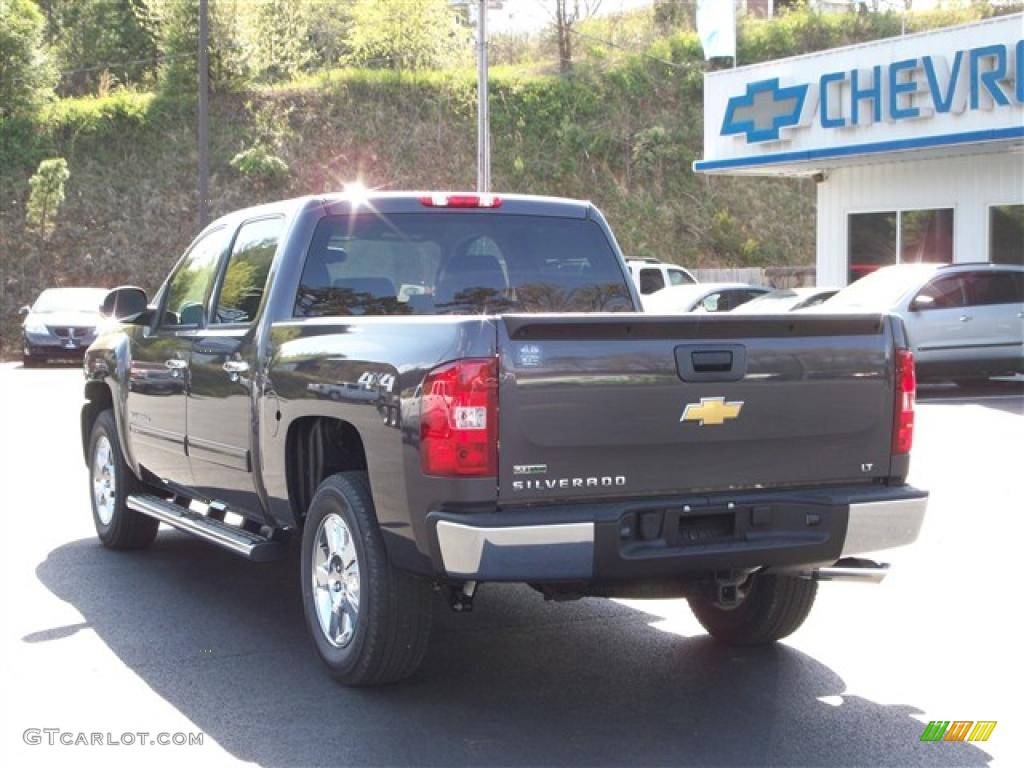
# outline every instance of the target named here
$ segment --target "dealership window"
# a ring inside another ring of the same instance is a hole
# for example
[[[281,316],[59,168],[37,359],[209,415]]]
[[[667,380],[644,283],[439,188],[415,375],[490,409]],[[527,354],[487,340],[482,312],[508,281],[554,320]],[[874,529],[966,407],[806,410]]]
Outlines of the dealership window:
[[[1024,204],[990,206],[989,212],[989,260],[996,263],[1024,265]]]
[[[952,262],[953,250],[953,208],[946,208],[849,214],[848,222],[848,282],[852,282],[883,266],[898,263],[933,262]]]

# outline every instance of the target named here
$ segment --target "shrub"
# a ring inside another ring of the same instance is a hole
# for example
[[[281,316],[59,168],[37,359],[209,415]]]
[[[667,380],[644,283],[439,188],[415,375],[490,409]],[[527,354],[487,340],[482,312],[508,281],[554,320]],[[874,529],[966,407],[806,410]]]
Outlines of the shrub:
[[[50,235],[55,227],[57,213],[65,197],[64,183],[70,177],[67,162],[64,158],[51,158],[41,162],[37,171],[29,180],[30,192],[26,208],[26,223],[35,229],[40,238],[45,239]]]
[[[237,154],[231,159],[230,164],[240,175],[259,185],[274,186],[282,184],[287,180],[289,173],[289,167],[285,161],[273,154],[263,144],[258,144]]]

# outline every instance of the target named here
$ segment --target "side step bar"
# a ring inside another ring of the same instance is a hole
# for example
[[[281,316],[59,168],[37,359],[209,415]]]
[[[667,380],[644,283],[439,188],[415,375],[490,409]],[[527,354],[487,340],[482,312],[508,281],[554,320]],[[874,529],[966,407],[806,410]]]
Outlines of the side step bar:
[[[250,532],[211,517],[193,512],[177,504],[154,495],[130,495],[125,502],[129,508],[196,536],[253,561],[261,562],[280,559],[286,556],[287,548],[284,543]]]
[[[877,563],[873,561],[861,558],[842,558],[832,566],[816,569],[808,574],[814,579],[820,581],[843,581],[879,584],[888,574],[889,565]]]

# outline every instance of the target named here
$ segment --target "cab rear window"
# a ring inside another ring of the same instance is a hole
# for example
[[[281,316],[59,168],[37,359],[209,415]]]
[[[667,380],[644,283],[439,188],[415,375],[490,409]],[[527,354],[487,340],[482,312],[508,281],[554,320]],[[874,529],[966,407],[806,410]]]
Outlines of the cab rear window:
[[[343,315],[488,314],[516,312],[599,312],[632,311],[632,303],[619,262],[602,230],[594,222],[578,219],[506,214],[438,212],[399,214],[386,217],[366,214],[326,217],[319,222],[306,259],[293,313],[301,317]]]

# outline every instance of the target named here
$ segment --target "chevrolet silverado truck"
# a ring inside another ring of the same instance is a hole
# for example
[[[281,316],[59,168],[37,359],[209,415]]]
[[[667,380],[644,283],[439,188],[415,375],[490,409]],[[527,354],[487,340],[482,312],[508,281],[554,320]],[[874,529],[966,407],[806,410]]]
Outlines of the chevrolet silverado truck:
[[[768,644],[793,632],[809,614],[820,579],[880,580],[888,567],[863,556],[916,540],[928,494],[907,485],[915,392],[914,367],[900,320],[889,315],[659,316],[638,313],[640,300],[608,224],[591,204],[566,199],[441,193],[345,194],[298,199],[239,211],[213,222],[191,244],[152,299],[135,286],[113,289],[104,300],[105,325],[87,353],[81,429],[95,528],[110,549],[145,548],[163,522],[255,562],[297,554],[306,624],[316,650],[335,678],[349,685],[380,684],[412,675],[425,653],[438,591],[458,610],[468,610],[483,582],[526,582],[548,599],[685,596],[708,633],[729,644]]]

